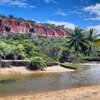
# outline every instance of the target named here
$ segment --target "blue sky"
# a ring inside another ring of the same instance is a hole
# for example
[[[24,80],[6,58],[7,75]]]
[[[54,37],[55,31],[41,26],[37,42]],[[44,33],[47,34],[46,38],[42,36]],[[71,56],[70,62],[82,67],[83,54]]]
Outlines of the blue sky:
[[[66,26],[64,27],[74,28],[75,25],[78,26],[85,28],[88,27],[94,27],[99,30],[100,28],[100,0],[0,0],[0,14],[8,15],[12,15],[11,14],[17,17],[19,17],[27,19],[36,20],[38,22],[44,22],[53,23],[57,25],[61,25],[63,24]]]

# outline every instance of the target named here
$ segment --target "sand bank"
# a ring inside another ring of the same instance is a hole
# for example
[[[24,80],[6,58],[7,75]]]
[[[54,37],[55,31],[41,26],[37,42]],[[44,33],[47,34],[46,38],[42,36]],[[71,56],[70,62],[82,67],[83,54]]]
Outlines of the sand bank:
[[[0,98],[0,100],[100,100],[100,86],[91,86],[87,87],[83,87],[70,89],[57,91],[43,93],[33,94],[35,93],[31,94],[33,93],[27,94],[25,94],[17,96],[12,96],[8,97]]]
[[[64,68],[60,66],[54,66],[45,68],[45,71],[32,71],[27,69],[23,66],[19,67],[15,67],[13,66],[10,68],[0,68],[0,74],[26,74],[39,73],[48,73],[61,72],[65,72],[74,71],[74,70],[66,68]]]

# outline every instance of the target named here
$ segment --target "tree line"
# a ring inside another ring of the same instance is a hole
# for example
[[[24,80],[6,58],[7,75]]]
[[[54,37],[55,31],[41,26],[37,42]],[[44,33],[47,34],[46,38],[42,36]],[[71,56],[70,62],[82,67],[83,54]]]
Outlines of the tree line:
[[[76,27],[75,30],[71,31],[66,38],[58,37],[60,38],[54,37],[48,37],[40,36],[32,34],[27,33],[19,34],[20,33],[5,35],[7,36],[0,36],[0,58],[2,59],[11,60],[9,59],[16,60],[20,60],[24,59],[27,60],[40,59],[43,61],[48,62],[52,62],[59,61],[57,62],[71,61],[75,59],[75,58],[79,60],[82,59],[92,57],[100,57],[100,34],[98,33],[93,29],[87,29],[89,30],[82,29],[78,27]]]

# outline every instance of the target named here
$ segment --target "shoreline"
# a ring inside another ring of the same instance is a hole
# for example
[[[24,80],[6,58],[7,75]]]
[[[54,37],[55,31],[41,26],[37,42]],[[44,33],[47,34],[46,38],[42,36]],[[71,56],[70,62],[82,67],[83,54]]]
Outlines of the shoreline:
[[[0,100],[100,100],[100,85],[96,86],[93,86],[81,87],[68,89],[55,91],[46,92],[34,94],[35,93],[31,93],[20,95],[12,96],[4,97],[0,97]]]
[[[0,74],[2,75],[15,74],[24,74],[22,75],[28,74],[41,73],[52,73],[65,72],[75,71],[75,70],[67,68],[62,67],[58,65],[59,66],[53,66],[45,68],[45,71],[37,71],[39,70],[36,71],[32,70],[34,71],[30,70],[27,69],[23,66],[18,67],[12,66],[9,68],[0,68]]]
[[[0,100],[100,100],[100,85],[97,85],[93,86],[88,86],[80,87],[70,88],[62,90],[49,91],[43,92],[39,92],[35,93],[31,92],[27,93],[23,93],[19,95],[15,94],[17,95],[7,96],[0,96]],[[17,74],[22,75],[20,74],[25,75],[29,74],[44,73],[53,73],[66,72],[75,71],[75,70],[67,68],[65,68],[60,66],[56,66],[48,67],[44,70],[46,71],[33,71],[27,70],[24,66],[16,67],[12,66],[11,68],[1,68],[0,70],[0,74],[3,75],[7,75],[11,74],[9,75]]]
[[[66,64],[74,64],[78,65],[76,64],[81,65],[100,65],[100,62],[90,62],[78,63],[72,63],[66,62]]]

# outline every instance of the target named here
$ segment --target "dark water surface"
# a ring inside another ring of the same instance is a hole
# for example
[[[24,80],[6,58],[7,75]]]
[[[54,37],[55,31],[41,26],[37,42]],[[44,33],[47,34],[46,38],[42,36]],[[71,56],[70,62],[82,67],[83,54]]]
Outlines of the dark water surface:
[[[96,64],[92,65],[89,65],[81,66],[82,68],[81,70],[72,72],[60,73],[47,73],[43,74],[45,73],[38,74],[40,73],[24,76],[20,75],[16,75],[12,76],[13,75],[5,76],[0,76],[0,96],[13,95],[19,94],[27,92],[37,92],[48,91],[64,89],[76,87],[86,86],[95,85],[99,85],[100,83],[100,64]]]

